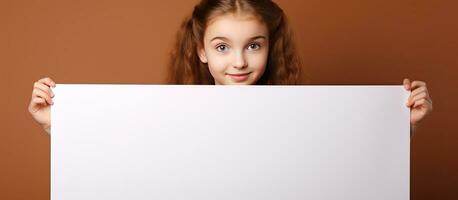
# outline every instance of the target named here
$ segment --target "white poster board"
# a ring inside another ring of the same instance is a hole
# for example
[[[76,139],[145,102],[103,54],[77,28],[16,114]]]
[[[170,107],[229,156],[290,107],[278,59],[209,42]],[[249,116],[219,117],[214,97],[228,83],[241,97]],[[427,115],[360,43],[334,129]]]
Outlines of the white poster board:
[[[80,85],[58,84],[54,90],[55,96],[51,112],[52,123],[51,134],[51,200],[58,200],[298,200],[310,199],[317,200],[409,200],[409,181],[410,137],[409,110],[405,105],[410,93],[401,86],[212,86],[118,85]]]

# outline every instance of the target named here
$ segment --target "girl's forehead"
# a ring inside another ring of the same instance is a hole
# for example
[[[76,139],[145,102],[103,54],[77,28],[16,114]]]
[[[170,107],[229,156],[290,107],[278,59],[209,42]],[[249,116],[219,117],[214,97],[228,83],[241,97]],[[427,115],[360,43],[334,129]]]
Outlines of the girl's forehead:
[[[214,37],[222,37],[238,39],[243,38],[251,38],[257,36],[261,36],[268,37],[268,29],[266,24],[258,17],[251,15],[226,14],[226,15],[219,16],[212,19],[207,26],[205,32],[205,36],[208,40]]]

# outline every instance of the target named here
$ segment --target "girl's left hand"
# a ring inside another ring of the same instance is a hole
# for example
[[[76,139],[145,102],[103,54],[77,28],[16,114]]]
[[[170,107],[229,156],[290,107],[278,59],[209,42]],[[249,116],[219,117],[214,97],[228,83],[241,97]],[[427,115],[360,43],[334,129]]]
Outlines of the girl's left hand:
[[[411,110],[410,118],[410,122],[414,131],[421,120],[432,111],[433,107],[432,104],[432,100],[430,96],[425,82],[419,81],[414,81],[412,82],[408,79],[404,79],[403,84],[406,90],[412,91],[407,103],[406,104]]]

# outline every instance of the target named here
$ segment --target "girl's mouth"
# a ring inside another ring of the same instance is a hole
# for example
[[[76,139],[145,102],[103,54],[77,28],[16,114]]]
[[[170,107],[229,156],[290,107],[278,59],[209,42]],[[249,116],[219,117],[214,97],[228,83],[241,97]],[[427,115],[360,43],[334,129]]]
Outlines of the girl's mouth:
[[[226,74],[228,75],[232,78],[231,79],[235,81],[236,82],[242,82],[247,80],[249,76],[249,74],[251,74],[251,72],[249,73],[237,74]]]

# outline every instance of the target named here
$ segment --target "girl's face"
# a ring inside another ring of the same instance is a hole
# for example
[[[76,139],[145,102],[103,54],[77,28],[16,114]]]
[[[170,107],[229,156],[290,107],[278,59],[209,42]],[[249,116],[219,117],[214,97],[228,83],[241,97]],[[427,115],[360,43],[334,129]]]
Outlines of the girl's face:
[[[266,67],[269,49],[268,27],[257,18],[251,15],[243,15],[227,14],[213,19],[208,25],[205,31],[204,38],[204,48],[199,49],[199,57],[202,63],[208,63],[209,70],[215,80],[215,85],[224,85],[228,84],[243,85],[250,85],[255,84],[260,79],[264,72]]]

